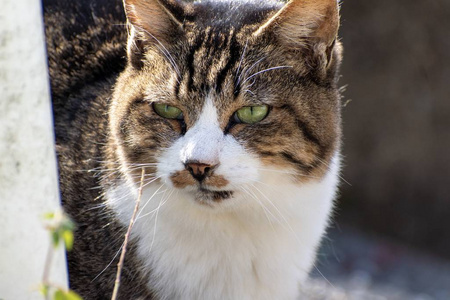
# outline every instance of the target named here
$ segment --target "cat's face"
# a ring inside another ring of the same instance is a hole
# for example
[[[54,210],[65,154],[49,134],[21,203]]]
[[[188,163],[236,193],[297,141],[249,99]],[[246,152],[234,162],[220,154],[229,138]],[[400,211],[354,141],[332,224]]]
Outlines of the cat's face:
[[[308,12],[308,7],[302,4],[301,13],[306,15],[299,24],[294,24],[291,18],[298,18],[298,0],[280,11],[281,4],[267,5],[247,15],[245,5],[229,10],[237,17],[226,17],[227,6],[211,8],[208,4],[191,4],[150,1],[126,1],[131,33],[128,48],[129,64],[116,85],[110,114],[111,136],[115,146],[114,150],[128,179],[138,185],[141,166],[145,166],[148,181],[155,180],[189,195],[199,203],[212,206],[239,199],[247,192],[247,187],[264,181],[265,173],[277,174],[280,180],[302,184],[309,181],[319,181],[327,172],[329,164],[339,145],[340,130],[339,97],[336,85],[337,70],[340,58],[339,45],[335,43],[337,22],[333,28],[329,19],[337,18],[337,11],[332,10],[330,17],[317,24],[317,12]],[[311,10],[335,8],[335,1],[323,1],[323,6],[314,4]],[[315,20],[307,25],[308,17]]]

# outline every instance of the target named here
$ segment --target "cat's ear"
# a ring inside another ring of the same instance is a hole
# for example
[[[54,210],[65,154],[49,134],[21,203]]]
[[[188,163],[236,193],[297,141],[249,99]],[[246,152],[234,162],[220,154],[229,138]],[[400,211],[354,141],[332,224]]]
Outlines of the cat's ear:
[[[279,11],[262,25],[253,35],[260,35],[266,32],[273,32],[279,42],[293,49],[299,49],[308,46],[320,44],[328,54],[336,41],[339,24],[339,5],[338,0],[291,0]]]
[[[124,5],[127,18],[130,28],[130,33],[128,43],[128,55],[131,61],[140,62],[139,55],[143,55],[145,47],[154,43],[158,47],[165,47],[174,40],[177,36],[181,34],[186,7],[187,6],[184,2],[175,0],[124,0]]]

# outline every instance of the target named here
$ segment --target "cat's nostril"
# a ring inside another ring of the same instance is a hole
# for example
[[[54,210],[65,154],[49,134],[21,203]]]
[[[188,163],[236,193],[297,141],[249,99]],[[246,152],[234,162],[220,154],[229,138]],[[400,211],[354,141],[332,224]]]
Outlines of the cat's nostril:
[[[186,168],[195,179],[199,181],[202,181],[205,177],[210,175],[214,167],[215,166],[209,165],[211,164],[195,163],[194,162],[190,163],[189,162],[185,164]]]

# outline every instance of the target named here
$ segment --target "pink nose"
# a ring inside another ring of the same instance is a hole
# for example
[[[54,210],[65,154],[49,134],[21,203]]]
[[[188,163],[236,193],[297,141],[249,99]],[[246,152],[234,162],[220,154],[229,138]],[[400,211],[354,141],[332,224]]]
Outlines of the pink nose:
[[[209,176],[215,167],[215,166],[209,164],[189,162],[185,164],[186,168],[196,180],[200,181],[204,180],[205,177]]]

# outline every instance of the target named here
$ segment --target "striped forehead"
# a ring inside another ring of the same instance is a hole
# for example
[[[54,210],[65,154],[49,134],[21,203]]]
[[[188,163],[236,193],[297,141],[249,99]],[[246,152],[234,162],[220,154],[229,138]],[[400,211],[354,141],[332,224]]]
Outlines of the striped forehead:
[[[260,3],[253,8],[248,8],[253,4],[250,0],[245,6],[235,2],[223,1],[222,6],[216,2],[212,7],[208,7],[210,1],[202,1],[202,3],[197,3],[195,21],[190,24],[189,20],[185,28],[185,39],[183,48],[176,59],[179,63],[179,77],[173,90],[177,101],[184,107],[188,108],[188,120],[193,121],[197,119],[208,97],[216,108],[219,118],[223,118],[232,107],[237,107],[234,103],[241,93],[241,82],[238,78],[247,64],[247,67],[260,58],[255,56],[250,59],[249,55],[249,36],[269,14],[277,9],[275,2],[270,2],[263,8]],[[230,13],[231,8],[234,13]]]
[[[228,32],[218,32],[210,28],[191,39],[183,61],[179,78],[174,89],[176,99],[184,106],[189,108],[189,120],[195,120],[208,99],[222,112],[234,101],[239,92],[240,87],[236,85],[236,77],[238,70],[238,65],[242,56],[244,49],[236,40],[236,34],[232,29]]]
[[[221,92],[225,89],[224,82],[227,76],[234,76],[233,72],[236,68],[236,62],[239,58],[242,51],[241,46],[236,40],[235,32],[231,30],[227,32],[221,31],[216,31],[211,27],[190,37],[179,80],[179,84],[176,89],[177,95],[181,98],[190,93],[205,93],[213,90],[217,93]]]

